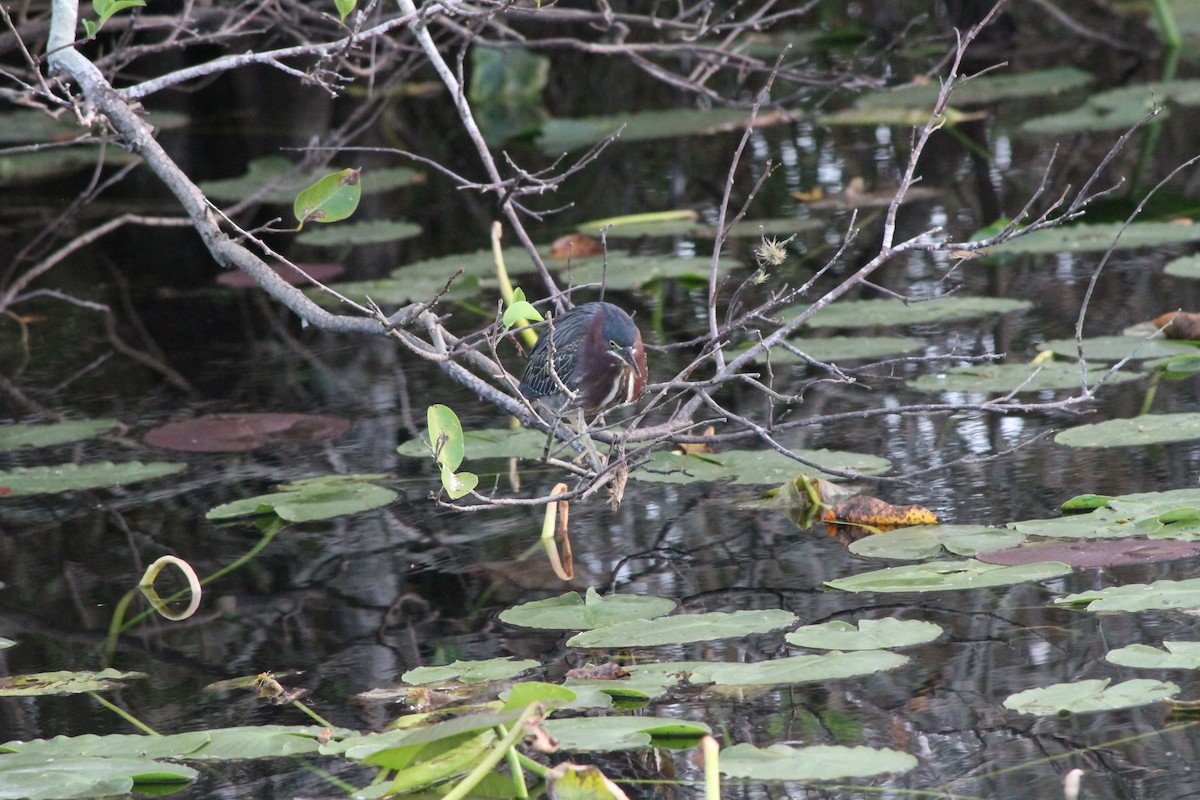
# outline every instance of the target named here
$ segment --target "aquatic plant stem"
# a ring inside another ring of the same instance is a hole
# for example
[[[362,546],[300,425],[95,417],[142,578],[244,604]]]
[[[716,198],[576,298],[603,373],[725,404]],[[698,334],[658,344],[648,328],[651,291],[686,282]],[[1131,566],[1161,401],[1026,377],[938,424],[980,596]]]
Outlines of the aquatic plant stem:
[[[442,800],[463,800],[471,791],[499,762],[507,753],[525,734],[524,724],[535,716],[541,716],[544,711],[540,703],[533,703],[526,708],[508,731],[506,736],[501,739],[470,773],[459,782],[451,791],[444,795]]]
[[[513,746],[506,749],[506,755],[514,790],[515,796],[523,800],[528,798],[529,794],[517,749]],[[501,725],[496,728],[502,739],[507,738],[508,731]]]
[[[293,700],[291,705],[304,713],[321,725],[328,728],[333,728],[334,726],[331,722],[325,719],[306,705],[298,700]]]
[[[713,736],[704,736],[701,740],[701,746],[704,760],[705,792],[706,800],[720,800],[720,782],[719,759],[720,745]]]
[[[146,734],[154,736],[160,736],[162,735],[127,712],[101,696],[95,692],[87,692],[91,697],[103,706]]]

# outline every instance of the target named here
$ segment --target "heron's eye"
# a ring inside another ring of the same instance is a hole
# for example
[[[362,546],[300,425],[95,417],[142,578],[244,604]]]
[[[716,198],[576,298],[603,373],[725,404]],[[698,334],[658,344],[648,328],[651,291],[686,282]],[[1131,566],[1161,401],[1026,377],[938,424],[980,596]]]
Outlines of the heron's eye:
[[[614,339],[610,339],[609,344],[612,349],[617,350],[621,349],[621,345]]]

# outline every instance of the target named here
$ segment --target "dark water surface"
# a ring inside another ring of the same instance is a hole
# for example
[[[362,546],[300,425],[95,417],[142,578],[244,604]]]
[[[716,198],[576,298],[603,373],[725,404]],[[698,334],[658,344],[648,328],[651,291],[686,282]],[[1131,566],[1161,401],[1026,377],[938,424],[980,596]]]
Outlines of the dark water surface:
[[[495,614],[509,605],[565,591],[536,551],[526,565],[512,565],[536,543],[541,513],[522,509],[465,515],[438,508],[428,497],[437,480],[433,463],[397,456],[396,445],[422,434],[427,404],[446,401],[471,429],[506,422],[428,365],[411,363],[391,344],[307,330],[255,293],[216,288],[216,269],[190,233],[137,231],[115,236],[57,277],[60,287],[111,301],[129,332],[133,318],[195,391],[183,392],[111,348],[96,317],[60,304],[31,304],[21,312],[49,316],[33,328],[31,357],[0,395],[0,415],[13,421],[116,416],[129,430],[96,442],[0,456],[4,466],[76,460],[186,460],[189,469],[175,477],[120,489],[5,500],[0,506],[0,633],[19,643],[0,652],[0,673],[107,667],[148,672],[150,679],[108,696],[161,733],[250,724],[307,724],[307,718],[244,693],[199,691],[211,682],[271,670],[312,691],[305,701],[334,724],[363,729],[380,726],[399,712],[350,701],[355,693],[395,683],[412,667],[509,655],[540,660],[550,681],[586,659],[557,636],[505,627]],[[1129,643],[1200,638],[1196,617],[1180,613],[1096,615],[1055,609],[1052,597],[1089,588],[1195,575],[1193,561],[1081,571],[1045,584],[944,594],[864,596],[822,590],[822,582],[879,566],[851,555],[820,527],[800,531],[779,512],[744,509],[754,489],[708,484],[673,486],[632,481],[617,511],[598,500],[571,510],[579,590],[589,585],[677,598],[688,611],[786,607],[807,623],[888,615],[934,621],[948,630],[941,641],[912,650],[907,667],[861,679],[745,692],[687,691],[656,706],[653,713],[705,721],[730,741],[861,744],[913,752],[922,765],[872,791],[729,784],[728,796],[900,797],[900,787],[987,798],[1058,797],[1064,772],[1083,767],[1087,799],[1200,797],[1195,731],[1170,729],[1159,707],[1055,719],[1015,715],[999,705],[1010,693],[1058,682],[1132,675],[1103,661],[1106,651]],[[949,417],[876,419],[804,429],[783,439],[791,447],[850,449],[889,457],[896,475],[946,465],[909,483],[876,484],[871,490],[896,502],[926,504],[945,522],[989,524],[1056,514],[1059,503],[1084,491],[1114,494],[1195,486],[1200,447],[1190,444],[1111,450],[1071,450],[1046,439],[1005,454],[1043,431],[1076,424],[1066,413],[998,418],[969,413]],[[206,522],[207,509],[299,478],[328,473],[385,473],[402,497],[382,510],[287,529],[250,563],[209,586],[199,614],[182,624],[151,619],[121,636],[111,662],[102,649],[115,604],[159,554],[176,553],[205,576],[230,563],[259,540],[253,525]],[[941,224],[962,239],[1000,213],[1015,214],[1038,181],[1053,141],[1012,136],[1023,118],[1075,105],[1080,95],[994,107],[985,121],[936,138],[921,172],[939,196],[904,207],[900,237]],[[1031,312],[919,329],[935,349],[1030,358],[1040,340],[1070,336],[1098,254],[968,264],[952,280],[963,292],[1032,300]],[[616,146],[599,168],[568,187],[579,205],[534,236],[545,241],[578,220],[686,205],[712,216],[736,135]],[[752,175],[769,158],[785,166],[752,207],[754,216],[796,213],[786,190],[840,190],[854,176],[886,184],[906,157],[909,133],[902,128],[826,128],[801,121],[756,132],[745,171]],[[421,222],[426,235],[402,244],[361,247],[342,255],[354,278],[374,277],[417,258],[485,247],[492,213],[431,175],[425,186],[372,200],[374,213]],[[344,415],[353,428],[332,442],[275,447],[243,454],[173,454],[144,446],[140,437],[153,426],[207,412],[312,412]],[[1108,334],[1175,308],[1200,308],[1196,285],[1163,275],[1162,266],[1185,248],[1118,251],[1102,273],[1088,315],[1087,334]],[[248,158],[278,149],[281,139],[256,135],[253,107],[214,114],[203,93],[187,99],[198,121],[163,138],[203,178],[238,174]],[[86,698],[0,699],[0,740],[129,731],[127,724]],[[178,796],[325,797],[336,790],[295,762],[219,766]],[[704,291],[673,284],[657,295],[623,295],[618,300],[648,321],[662,311],[662,329],[643,328],[652,345],[688,337],[703,317]],[[935,398],[878,382],[873,387],[816,385],[796,414],[817,414]],[[759,660],[786,651],[780,635],[655,650],[663,660]],[[818,232],[802,234],[780,280],[801,281],[829,256],[850,218],[839,211]],[[1152,165],[1159,175],[1196,152],[1197,113],[1181,108],[1167,120]],[[895,261],[876,278],[899,292],[936,285],[947,259],[923,255]],[[1058,185],[1079,185],[1112,137],[1100,133],[1064,141]],[[1145,380],[1104,391],[1091,420],[1136,415],[1146,389]],[[1195,410],[1195,380],[1160,385],[1155,411]],[[617,777],[659,777],[645,753],[598,759]],[[847,274],[877,247],[880,223],[869,215],[839,274]],[[1077,50],[1044,43],[1032,67],[1076,62]],[[521,474],[527,491],[543,491],[560,476],[531,467]],[[706,241],[639,242],[639,247],[706,253]],[[681,357],[651,351],[652,377],[666,379]],[[1195,698],[1200,682],[1187,674],[1144,673],[1180,683],[1182,698]],[[1120,70],[1099,52],[1084,50],[1102,83]],[[700,777],[685,753],[664,753],[682,779]],[[454,325],[469,331],[482,317],[451,307]],[[125,198],[134,208],[162,197],[147,179],[145,193]],[[1136,153],[1120,156],[1107,178],[1130,174]],[[432,135],[438,124],[409,109],[415,131]],[[759,401],[730,395],[730,406],[754,417]],[[813,377],[797,367],[780,382],[794,389]],[[993,155],[991,164],[971,157],[964,135]],[[348,769],[344,778],[362,786],[370,773]],[[34,205],[51,209],[53,198],[35,192]],[[115,267],[130,276],[127,288],[112,280]]]

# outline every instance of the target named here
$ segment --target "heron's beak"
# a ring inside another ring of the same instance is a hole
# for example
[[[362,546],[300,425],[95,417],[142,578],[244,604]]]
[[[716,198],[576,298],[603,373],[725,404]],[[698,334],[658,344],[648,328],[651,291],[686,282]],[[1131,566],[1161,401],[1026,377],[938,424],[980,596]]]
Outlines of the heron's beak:
[[[635,373],[640,375],[640,370],[635,357],[634,349],[630,347],[623,347],[614,351],[619,358],[632,368]]]

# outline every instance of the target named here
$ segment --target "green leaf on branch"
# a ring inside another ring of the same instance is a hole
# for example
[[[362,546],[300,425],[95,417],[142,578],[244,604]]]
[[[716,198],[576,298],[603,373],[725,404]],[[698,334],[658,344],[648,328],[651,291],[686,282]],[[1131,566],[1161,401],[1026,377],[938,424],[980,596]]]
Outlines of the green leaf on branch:
[[[464,458],[465,448],[461,424],[455,412],[446,405],[436,404],[429,407],[427,412],[428,434],[428,443],[438,464],[443,487],[451,499],[459,499],[473,490],[478,484],[478,476],[469,472],[456,473]]]
[[[356,4],[356,0],[334,0],[335,6],[339,14],[340,20],[344,22],[346,17],[355,10]]]
[[[306,222],[330,223],[343,220],[351,216],[357,208],[361,197],[361,169],[345,169],[326,176],[299,192],[294,203],[294,214],[299,223],[297,230],[301,229]]]
[[[86,33],[90,37],[104,25],[110,17],[119,12],[132,7],[145,7],[145,0],[93,0],[92,6],[98,17],[97,21],[93,23],[89,20],[83,20],[83,25]]]
[[[543,317],[540,313],[531,303],[526,300],[523,290],[518,287],[514,287],[512,300],[505,311],[503,317],[503,322],[506,328],[510,328],[514,325],[532,322],[542,321]]]

